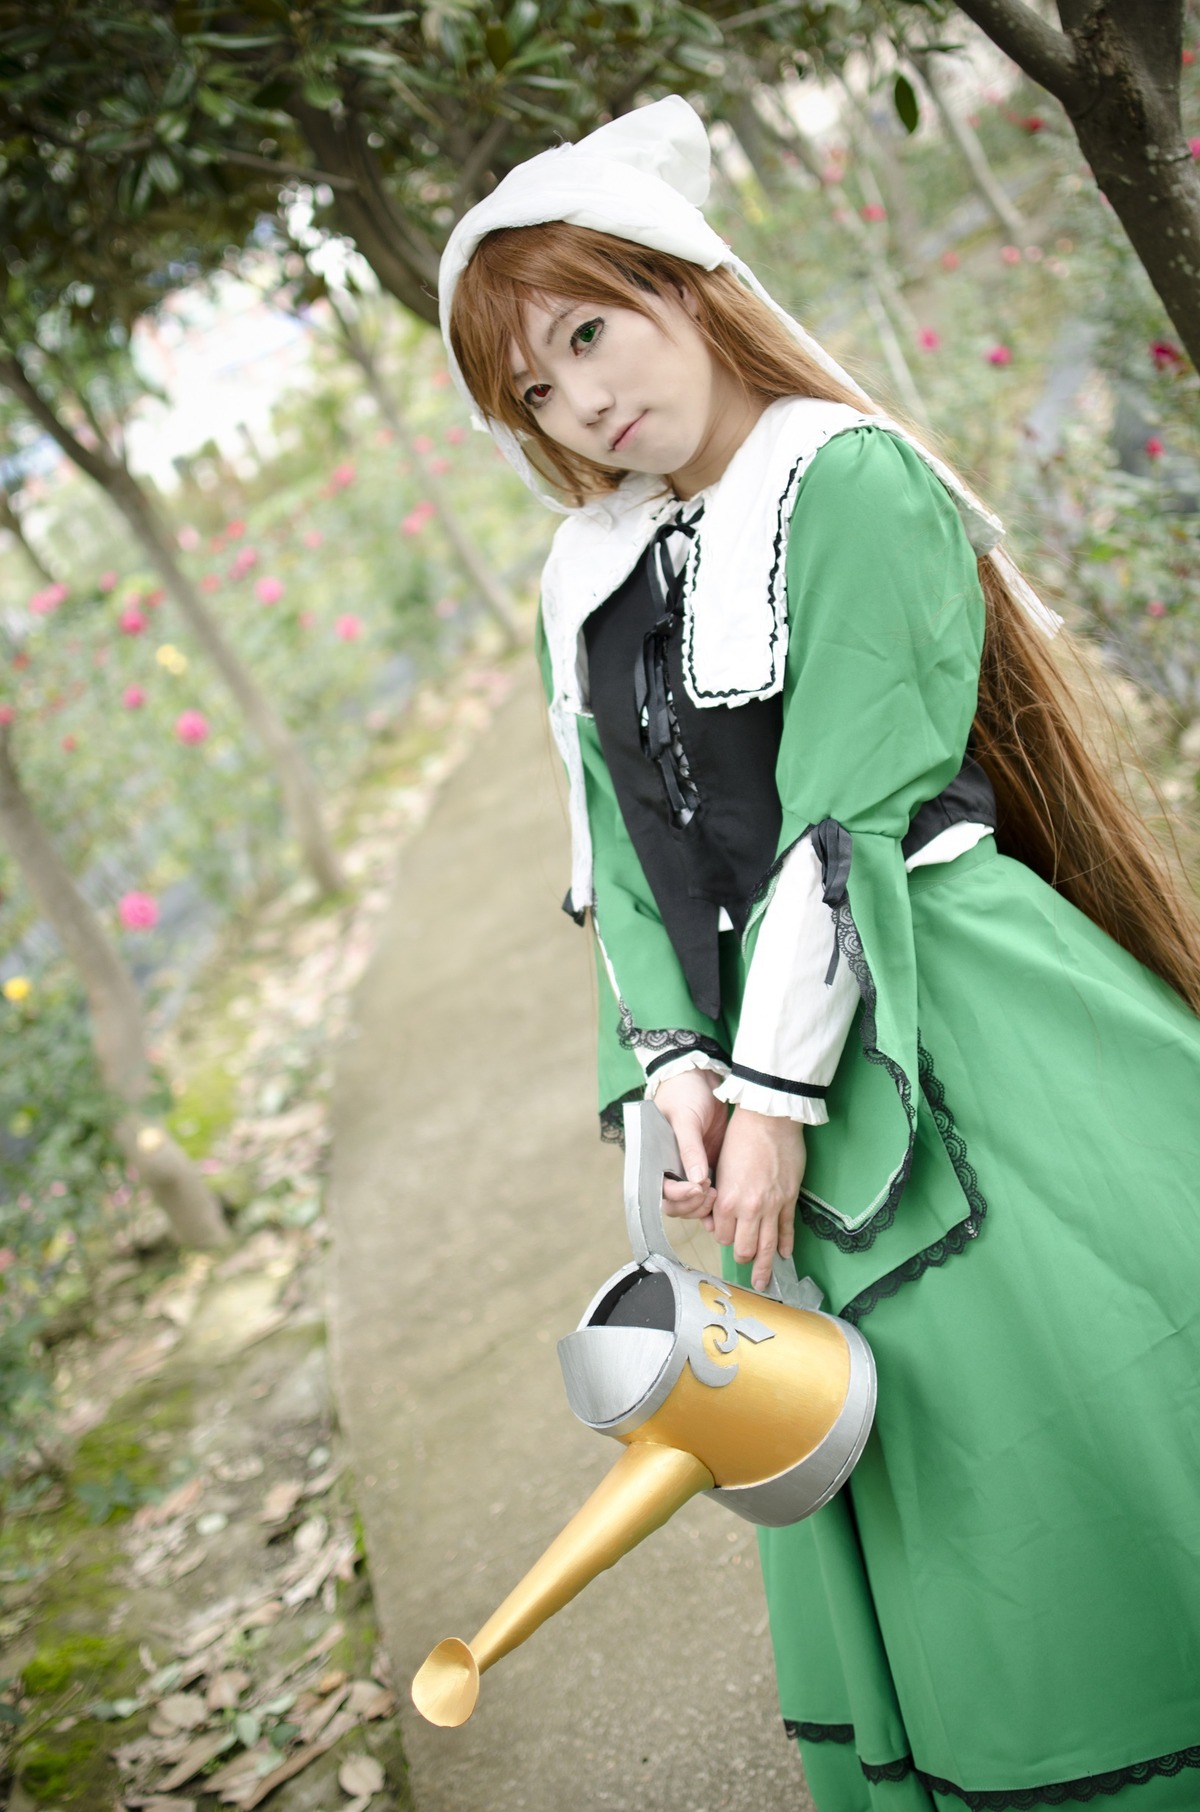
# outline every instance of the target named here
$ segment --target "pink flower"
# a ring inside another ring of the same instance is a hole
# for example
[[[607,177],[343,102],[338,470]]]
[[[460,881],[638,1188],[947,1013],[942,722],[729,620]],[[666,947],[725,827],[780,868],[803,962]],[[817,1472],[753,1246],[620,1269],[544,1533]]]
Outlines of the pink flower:
[[[179,547],[185,551],[193,551],[200,545],[201,537],[199,532],[194,526],[184,525],[178,532],[176,537]]]
[[[220,579],[218,575],[211,573],[202,576],[198,581],[199,589],[206,593],[213,593],[220,587]]]
[[[162,588],[156,588],[145,595],[143,602],[147,608],[158,608],[166,597],[166,591]]]
[[[447,443],[454,446],[462,444],[466,438],[464,429],[460,426],[455,425],[448,429],[445,438]]]
[[[159,910],[157,901],[153,896],[143,892],[133,891],[123,895],[118,903],[118,914],[122,925],[126,930],[137,931],[153,929],[158,924]]]
[[[1006,245],[1001,248],[1000,257],[1005,264],[1012,266],[1020,264],[1022,259],[1021,250],[1015,245]]]
[[[60,581],[45,587],[30,598],[28,607],[36,614],[49,615],[68,597],[68,587]]]
[[[109,569],[102,573],[97,580],[97,588],[103,595],[112,591],[118,583],[118,575],[115,570]]]
[[[1160,371],[1171,369],[1183,364],[1183,356],[1179,348],[1173,343],[1163,340],[1156,340],[1149,345],[1149,352],[1155,366]]]
[[[1160,458],[1164,451],[1164,444],[1160,437],[1150,436],[1144,444],[1144,451],[1151,460]]]
[[[74,753],[78,747],[77,738],[72,734],[68,734],[62,738],[61,746],[65,753]]]
[[[338,465],[330,475],[330,484],[334,490],[344,489],[353,483],[356,477],[356,467],[351,463],[347,462]]]
[[[408,536],[416,536],[435,513],[434,505],[426,499],[417,504],[414,508],[401,522],[401,532]]]
[[[886,209],[881,203],[868,203],[860,209],[861,218],[865,221],[874,223],[886,220]]]
[[[323,537],[321,531],[313,529],[306,532],[302,538],[304,546],[313,551],[322,545]]]
[[[1187,141],[1189,151],[1193,159],[1200,160],[1200,137],[1192,137]]]
[[[186,744],[199,744],[207,740],[210,730],[208,720],[199,710],[187,709],[180,714],[175,723],[175,734],[180,741]]]
[[[1042,116],[1032,115],[1021,118],[1018,122],[1024,131],[1031,135],[1035,135],[1043,130],[1046,122]]]
[[[297,621],[301,629],[308,630],[313,626],[316,620],[315,613],[311,610],[304,610],[298,613]]]
[[[235,557],[232,569],[233,578],[241,578],[258,563],[258,555],[255,549],[247,546],[240,549]]]
[[[17,1261],[17,1256],[14,1250],[8,1247],[2,1247],[0,1251],[0,1273],[7,1272]]]
[[[16,713],[13,707],[8,704],[0,704],[0,726],[9,726],[14,722]]]
[[[925,350],[937,350],[941,344],[940,336],[933,327],[924,327],[918,331],[918,345]]]
[[[953,272],[958,269],[960,262],[959,256],[954,250],[948,250],[942,254],[940,261],[942,269]]]
[[[419,456],[425,456],[433,450],[433,441],[426,435],[420,435],[413,440],[413,449]]]
[[[1146,606],[1146,614],[1152,618],[1162,618],[1166,613],[1166,606],[1163,601],[1156,599],[1151,599]]]
[[[337,618],[334,625],[334,634],[340,639],[347,642],[356,640],[361,636],[363,629],[363,624],[360,617],[352,613],[346,613]]]
[[[255,595],[263,605],[272,605],[276,603],[283,597],[285,589],[283,583],[279,578],[271,576],[265,576],[257,582],[255,589]]]
[[[429,470],[432,474],[440,476],[450,471],[452,463],[447,457],[439,455],[429,460]]]
[[[120,629],[125,634],[132,636],[140,634],[146,629],[146,618],[136,605],[130,605],[121,614],[118,620]]]
[[[1042,247],[1036,244],[1029,244],[1024,251],[1024,256],[1027,262],[1036,264],[1042,262],[1044,254]]]
[[[1013,359],[1013,353],[1007,345],[1000,343],[989,348],[985,356],[988,363],[994,366],[999,367],[1010,365]]]
[[[444,389],[449,385],[450,381],[449,373],[444,369],[438,369],[432,375],[430,382],[432,387],[436,389]]]
[[[146,698],[145,690],[138,685],[132,684],[124,689],[122,696],[122,702],[125,708],[131,710],[139,709],[144,705]]]
[[[245,533],[246,525],[245,521],[241,519],[236,519],[227,524],[224,532],[227,538],[232,540],[240,538]]]

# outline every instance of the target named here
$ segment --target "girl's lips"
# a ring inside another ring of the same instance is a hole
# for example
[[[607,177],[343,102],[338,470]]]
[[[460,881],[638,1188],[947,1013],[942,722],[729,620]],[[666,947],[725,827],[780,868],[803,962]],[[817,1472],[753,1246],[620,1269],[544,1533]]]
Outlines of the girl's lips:
[[[622,430],[611,445],[610,451],[616,452],[626,446],[643,418],[643,412]]]

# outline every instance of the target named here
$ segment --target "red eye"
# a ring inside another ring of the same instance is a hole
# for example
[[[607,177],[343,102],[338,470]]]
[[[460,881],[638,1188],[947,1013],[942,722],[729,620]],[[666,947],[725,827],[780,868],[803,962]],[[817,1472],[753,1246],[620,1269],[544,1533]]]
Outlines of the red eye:
[[[535,406],[545,400],[550,395],[551,387],[548,383],[539,383],[529,386],[524,393],[524,401],[531,406]]]

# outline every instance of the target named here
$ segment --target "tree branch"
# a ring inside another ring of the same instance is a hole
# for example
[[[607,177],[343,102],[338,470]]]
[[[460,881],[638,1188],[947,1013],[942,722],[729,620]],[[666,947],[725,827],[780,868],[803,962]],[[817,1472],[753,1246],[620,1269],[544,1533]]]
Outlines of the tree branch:
[[[220,154],[220,161],[273,175],[287,176],[315,184],[324,184],[336,190],[357,190],[358,184],[352,177],[323,170],[222,147]]]
[[[117,471],[102,454],[85,446],[60,419],[54,410],[44,399],[16,356],[10,352],[0,353],[0,383],[14,398],[51,436],[70,460],[106,490],[110,489]]]
[[[1072,46],[1066,36],[1049,25],[1021,0],[956,0],[960,10],[973,20],[989,38],[1030,76],[1067,106],[1078,96],[1078,71]]]

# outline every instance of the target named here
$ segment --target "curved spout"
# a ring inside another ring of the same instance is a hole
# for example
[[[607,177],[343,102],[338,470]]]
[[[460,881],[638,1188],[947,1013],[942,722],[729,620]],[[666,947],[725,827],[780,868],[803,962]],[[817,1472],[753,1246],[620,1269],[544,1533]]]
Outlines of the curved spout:
[[[478,1698],[480,1673],[521,1643],[596,1577],[668,1520],[691,1497],[715,1484],[711,1472],[690,1453],[652,1442],[634,1441],[525,1577],[469,1643],[448,1637],[434,1648],[414,1678],[411,1691],[416,1708],[431,1724],[457,1728],[471,1716]]]

